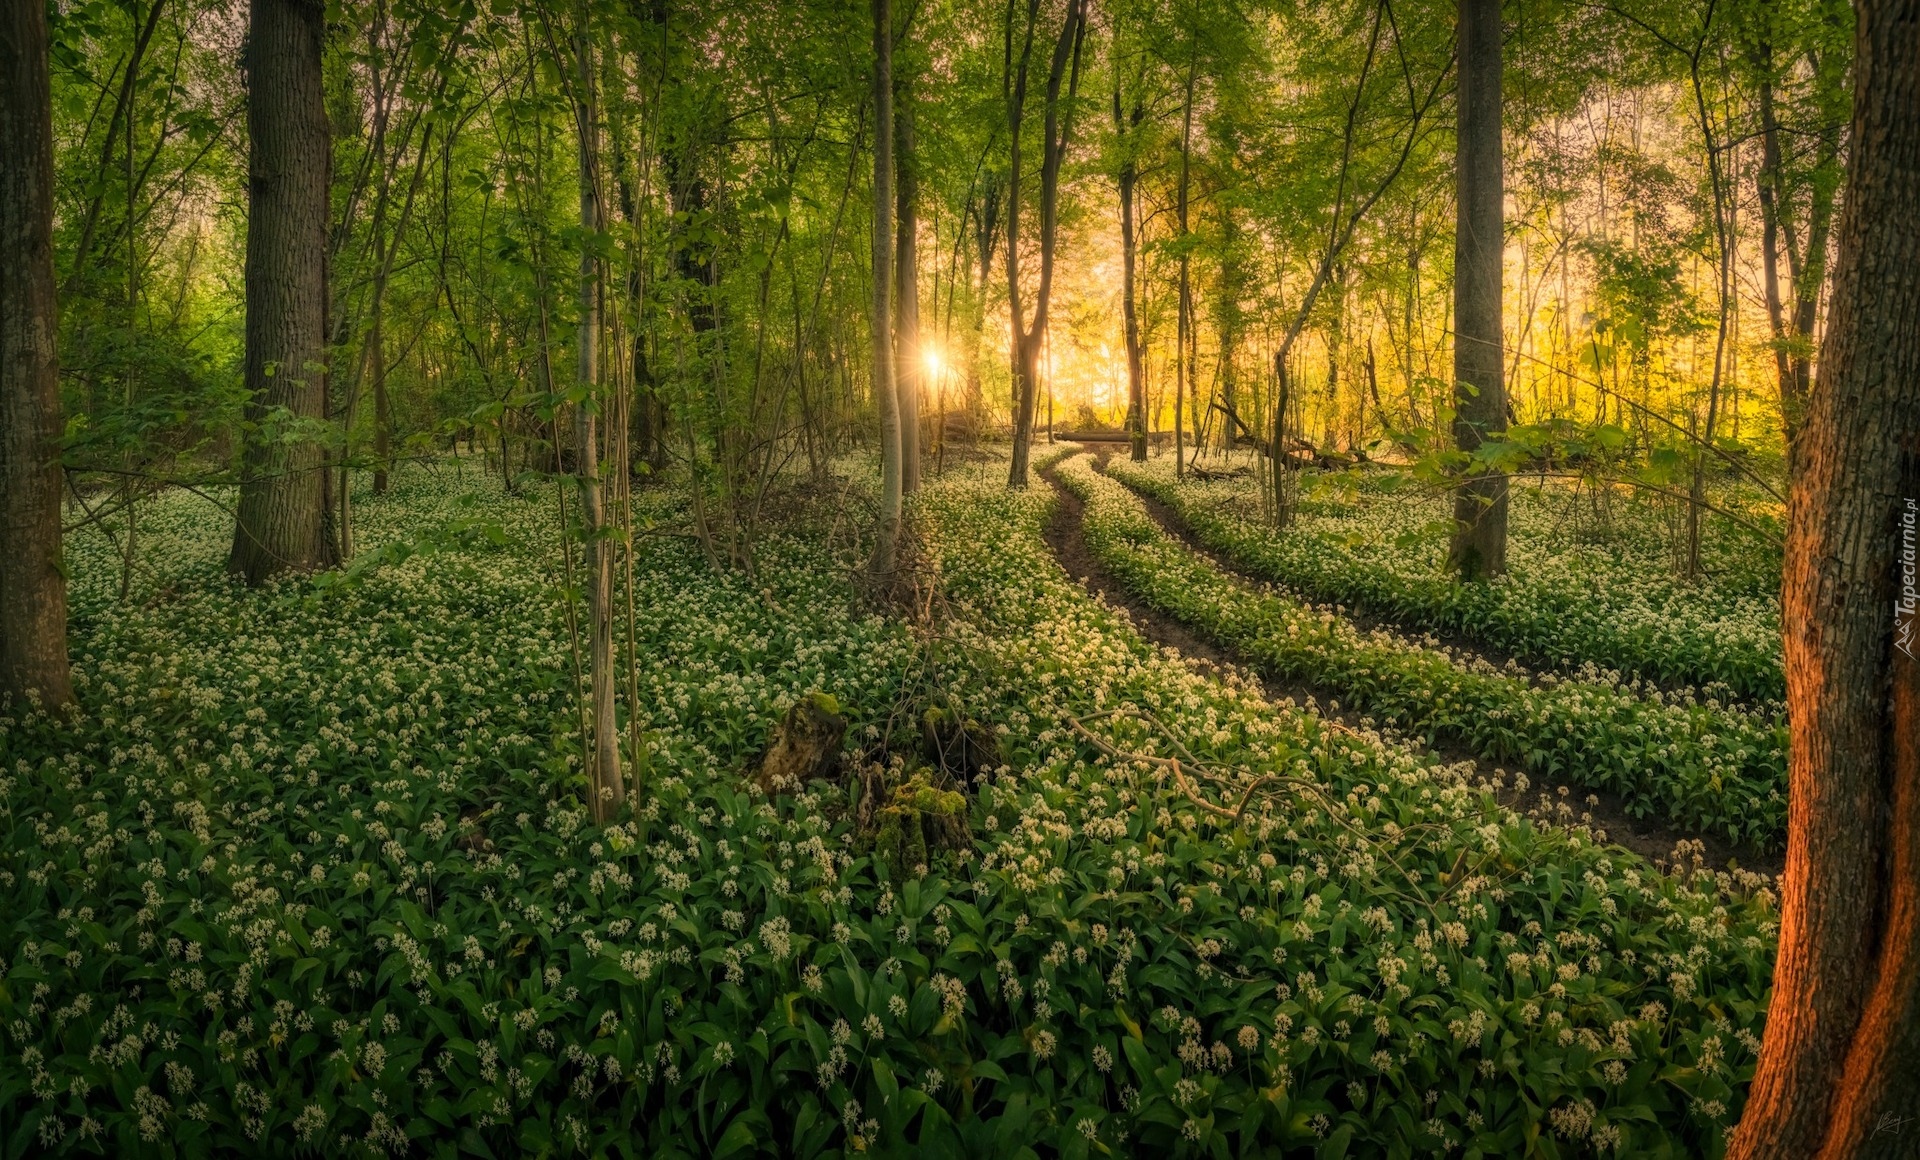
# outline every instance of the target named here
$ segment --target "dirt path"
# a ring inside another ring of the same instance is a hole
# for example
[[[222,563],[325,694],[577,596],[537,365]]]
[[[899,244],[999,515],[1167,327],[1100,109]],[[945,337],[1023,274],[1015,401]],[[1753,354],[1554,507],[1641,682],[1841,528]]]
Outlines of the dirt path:
[[[1341,699],[1335,691],[1306,682],[1275,680],[1242,662],[1235,653],[1199,635],[1177,619],[1139,602],[1101,567],[1086,544],[1082,528],[1084,503],[1062,484],[1053,467],[1039,473],[1055,490],[1058,501],[1045,531],[1046,542],[1071,577],[1129,615],[1137,631],[1151,642],[1171,647],[1204,667],[1241,672],[1254,678],[1272,704],[1287,705],[1358,730],[1358,715],[1326,709]],[[1571,807],[1574,817],[1590,813],[1592,827],[1607,834],[1606,840],[1665,866],[1683,858],[1676,848],[1683,842],[1699,844],[1684,860],[1719,869],[1734,863],[1749,870],[1778,875],[1784,866],[1783,854],[1764,855],[1713,836],[1668,829],[1629,815],[1620,796],[1603,790],[1551,782],[1535,784],[1522,801],[1511,789],[1500,795],[1504,805],[1539,815],[1542,796]],[[1226,574],[1256,589],[1265,586],[1197,546],[1176,516],[1151,499],[1141,497],[1158,525]],[[1430,745],[1423,740],[1382,728],[1381,732],[1408,747],[1431,753],[1445,763],[1471,762],[1480,779],[1492,779],[1496,765],[1463,748],[1449,743]],[[1088,448],[1096,456],[1095,467],[1103,469],[1111,447]]]
[[[1425,647],[1428,640],[1437,641],[1439,647],[1467,661],[1478,659],[1502,670],[1511,661],[1518,661],[1529,684],[1540,684],[1538,668],[1504,651],[1488,648],[1457,634],[1410,628],[1388,618],[1379,617],[1349,603],[1321,601],[1294,588],[1250,573],[1205,546],[1184,519],[1169,505],[1159,499],[1129,486],[1128,490],[1141,502],[1161,529],[1220,570],[1257,589],[1270,589],[1300,604],[1315,608],[1338,609],[1337,615],[1365,633],[1381,631],[1397,639]],[[1096,468],[1104,473],[1109,456],[1102,454],[1095,460]]]

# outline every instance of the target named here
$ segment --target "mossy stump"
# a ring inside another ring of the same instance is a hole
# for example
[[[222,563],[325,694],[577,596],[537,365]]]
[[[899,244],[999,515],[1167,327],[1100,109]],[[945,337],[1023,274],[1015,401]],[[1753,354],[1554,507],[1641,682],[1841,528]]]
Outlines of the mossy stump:
[[[998,739],[991,730],[977,722],[962,717],[946,709],[932,706],[921,715],[922,746],[927,759],[939,769],[953,776],[964,786],[978,773],[990,771],[1002,764],[1002,755]]]
[[[885,803],[872,813],[871,845],[877,858],[885,863],[894,879],[924,874],[937,852],[964,848],[971,839],[967,798],[962,793],[934,785],[931,771],[917,770],[888,793]]]
[[[834,780],[841,768],[841,745],[848,725],[834,697],[824,693],[814,692],[798,700],[787,709],[755,776],[755,783],[768,795],[797,792],[814,779]]]

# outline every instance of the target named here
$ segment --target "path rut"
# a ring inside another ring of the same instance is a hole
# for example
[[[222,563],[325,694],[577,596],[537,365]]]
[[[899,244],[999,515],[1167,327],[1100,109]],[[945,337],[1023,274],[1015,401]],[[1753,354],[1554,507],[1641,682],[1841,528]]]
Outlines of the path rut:
[[[1328,710],[1342,699],[1336,691],[1307,682],[1275,680],[1176,619],[1139,601],[1102,568],[1085,542],[1082,526],[1084,503],[1059,480],[1055,464],[1039,473],[1056,491],[1057,502],[1044,534],[1051,551],[1073,579],[1128,613],[1141,635],[1205,666],[1252,675],[1271,703],[1314,714],[1358,730],[1358,715]],[[1538,813],[1541,796],[1576,807],[1575,814],[1590,814],[1590,826],[1606,835],[1606,840],[1663,866],[1684,863],[1721,869],[1733,866],[1777,876],[1784,867],[1784,854],[1764,854],[1711,835],[1669,829],[1627,814],[1622,797],[1607,791],[1552,781],[1535,783],[1525,800],[1509,788],[1500,797],[1508,807]],[[1158,526],[1222,572],[1257,590],[1265,585],[1196,545],[1190,532],[1161,504],[1137,493]],[[1497,766],[1462,747],[1382,730],[1399,742],[1450,763],[1470,762],[1481,779],[1491,780]],[[1082,449],[1095,455],[1095,468],[1103,470],[1111,448]]]

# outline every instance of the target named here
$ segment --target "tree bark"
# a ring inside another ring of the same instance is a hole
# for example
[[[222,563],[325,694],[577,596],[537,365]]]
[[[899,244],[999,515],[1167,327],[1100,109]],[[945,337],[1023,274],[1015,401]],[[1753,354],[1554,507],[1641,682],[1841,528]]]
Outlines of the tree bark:
[[[370,72],[375,92],[371,153],[380,170],[371,223],[371,242],[375,265],[371,293],[367,362],[374,407],[374,454],[373,495],[385,495],[389,489],[391,465],[391,409],[387,390],[384,333],[384,300],[387,281],[387,213],[392,187],[391,163],[386,142],[391,102],[382,70],[381,37],[382,28],[369,37]],[[350,432],[352,424],[352,391],[349,391],[346,422]],[[341,485],[344,500],[350,490],[343,467]],[[343,553],[351,557],[351,544],[343,544]],[[385,23],[382,9],[380,24]]]
[[[44,706],[65,705],[73,700],[66,635],[66,588],[62,563],[60,501],[63,476],[58,451],[62,427],[58,386],[56,297],[52,242],[53,162],[46,6],[28,0],[8,5],[0,20],[0,154],[0,242],[10,266],[0,281],[0,545],[0,706],[10,699],[36,699]]]
[[[244,380],[249,398],[240,490],[229,570],[255,586],[276,574],[329,567],[337,560],[328,527],[325,445],[318,429],[328,421],[326,347],[328,198],[330,166],[330,133],[323,102],[322,65],[324,10],[315,0],[257,0],[251,5],[247,49],[250,139]]]
[[[384,495],[388,491],[392,464],[391,435],[391,408],[386,379],[387,375],[384,336],[384,274],[376,273],[368,338],[369,348],[369,366],[375,415],[374,448],[375,465],[372,488],[375,495]]]
[[[898,395],[895,388],[891,309],[893,236],[893,151],[892,0],[872,0],[874,62],[871,91],[875,114],[873,137],[874,161],[872,198],[870,333],[873,393],[879,410],[882,478],[881,509],[875,544],[868,563],[869,577],[878,585],[890,585],[898,564],[898,545],[903,505],[902,429]]]
[[[577,382],[587,397],[572,406],[576,462],[581,498],[590,642],[589,669],[593,752],[589,755],[590,810],[595,821],[604,824],[615,816],[626,799],[619,752],[612,642],[613,602],[613,553],[603,533],[606,524],[598,455],[599,358],[602,278],[593,246],[583,239],[579,269],[579,316],[576,336]],[[602,231],[598,165],[598,116],[592,43],[585,6],[581,7],[575,41],[580,222],[588,239]]]
[[[1020,135],[1026,83],[1027,54],[1023,51],[1010,108],[1011,161],[1007,204],[1009,300],[1011,320],[1015,413],[1009,487],[1024,488],[1028,483],[1031,438],[1034,429],[1039,358],[1048,327],[1058,219],[1058,183],[1071,132],[1071,114],[1080,72],[1080,52],[1086,29],[1085,0],[1068,0],[1063,24],[1052,55],[1045,96],[1040,183],[1040,267],[1031,323],[1023,325],[1018,271],[1020,188]],[[1029,4],[1027,38],[1029,49],[1039,4],[1034,0]],[[1063,80],[1067,89],[1065,107],[1060,99]]]
[[[1502,35],[1499,0],[1460,0],[1458,38],[1457,218],[1454,293],[1455,335],[1455,416],[1452,429],[1459,450],[1470,453],[1507,428],[1502,325],[1503,194],[1501,69]],[[1506,571],[1507,481],[1503,472],[1481,472],[1466,480],[1455,495],[1455,527],[1448,557],[1449,569],[1472,581]]]
[[[1191,362],[1189,352],[1193,328],[1190,280],[1190,255],[1187,245],[1189,234],[1190,150],[1197,54],[1197,46],[1194,58],[1189,61],[1184,91],[1180,161],[1176,192],[1177,226],[1182,245],[1178,264],[1176,350],[1176,390],[1174,407],[1175,465],[1177,478],[1185,475],[1185,429],[1184,420],[1185,400],[1191,377]]]
[[[1122,160],[1117,181],[1120,206],[1123,271],[1122,299],[1124,336],[1128,379],[1128,404],[1126,420],[1132,462],[1145,462],[1148,454],[1142,346],[1138,320],[1136,284],[1137,245],[1135,214],[1135,191],[1138,175],[1134,133],[1144,118],[1144,105],[1136,99],[1129,116],[1123,116],[1118,66],[1116,61],[1112,111],[1116,134],[1121,137]]]
[[[898,103],[894,111],[897,218],[897,241],[894,274],[896,284],[894,310],[895,389],[898,399],[903,494],[911,494],[919,488],[921,475],[919,405],[921,354],[919,334],[917,235],[918,173],[911,82],[898,77]]]
[[[991,282],[994,255],[999,239],[998,218],[1001,196],[999,182],[989,177],[976,211],[977,231],[978,282],[971,306],[972,331],[965,390],[968,420],[976,432],[986,422],[986,408],[981,376],[980,356],[984,346],[988,288]]]
[[[1781,216],[1782,161],[1773,96],[1771,43],[1764,43],[1755,50],[1755,63],[1760,75],[1757,90],[1757,104],[1761,131],[1762,161],[1756,181],[1759,208],[1762,221],[1762,275],[1764,299],[1772,332],[1784,441],[1790,449],[1804,409],[1804,396],[1789,347],[1792,337],[1788,329],[1779,271]]]
[[[1828,325],[1818,376],[1795,447],[1782,601],[1790,728],[1788,842],[1779,955],[1763,1048],[1747,1106],[1728,1154],[1736,1160],[1764,1157],[1911,1157],[1920,1148],[1920,850],[1920,676],[1915,561],[1920,501],[1920,235],[1912,226],[1920,217],[1920,0],[1862,0],[1857,6],[1851,146]]]

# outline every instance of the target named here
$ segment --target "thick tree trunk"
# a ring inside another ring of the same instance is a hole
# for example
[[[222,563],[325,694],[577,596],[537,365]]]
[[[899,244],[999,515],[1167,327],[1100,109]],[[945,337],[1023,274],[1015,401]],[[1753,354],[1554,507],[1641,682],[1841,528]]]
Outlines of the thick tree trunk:
[[[919,404],[921,356],[919,334],[917,243],[918,166],[910,81],[899,80],[899,106],[894,110],[897,186],[897,240],[894,275],[896,285],[894,309],[895,390],[898,399],[903,493],[911,494],[919,488],[921,475]]]
[[[252,585],[287,571],[308,571],[332,565],[337,557],[328,526],[325,444],[315,429],[328,422],[326,347],[328,206],[331,140],[323,100],[322,65],[324,6],[314,0],[253,0],[247,46],[250,140],[244,380],[249,397],[241,483],[229,569]]]
[[[1795,446],[1783,593],[1784,644],[1790,713],[1788,842],[1779,955],[1762,1054],[1730,1157],[1914,1157],[1920,1150],[1920,851],[1920,609],[1916,609],[1916,540],[1920,533],[1920,376],[1920,204],[1920,0],[1863,0],[1857,7],[1851,147],[1828,326],[1816,387]]]
[[[1455,441],[1461,451],[1474,452],[1486,439],[1506,431],[1506,405],[1502,324],[1503,186],[1501,99],[1502,35],[1499,0],[1459,0],[1458,50],[1457,217],[1454,293],[1455,312]],[[1448,557],[1448,568],[1467,579],[1481,579],[1506,570],[1507,480],[1503,473],[1487,472],[1465,481],[1456,494],[1454,531]]]
[[[891,305],[893,237],[893,149],[892,0],[872,0],[873,42],[875,57],[872,84],[875,119],[873,137],[874,159],[872,201],[870,334],[873,393],[879,410],[882,470],[881,509],[875,544],[868,565],[870,577],[878,584],[890,585],[898,563],[898,544],[903,504],[902,430],[898,395],[894,385]]]
[[[579,270],[579,318],[576,336],[577,382],[588,393],[588,403],[573,406],[576,469],[580,486],[588,608],[592,749],[589,759],[590,810],[596,823],[611,821],[624,802],[625,792],[619,752],[612,642],[613,598],[613,551],[602,533],[606,525],[599,466],[596,410],[598,405],[601,277],[593,247],[583,242]],[[590,237],[602,229],[602,217],[598,189],[598,116],[592,46],[583,6],[576,38],[577,129],[580,215],[582,231]]]
[[[0,156],[0,244],[10,265],[0,281],[0,546],[0,707],[10,698],[37,698],[44,706],[63,705],[73,700],[66,637],[66,588],[62,564],[60,503],[62,479],[58,442],[62,432],[57,373],[55,283],[52,252],[53,164],[46,10],[42,4],[27,0],[7,5],[0,17]]]

